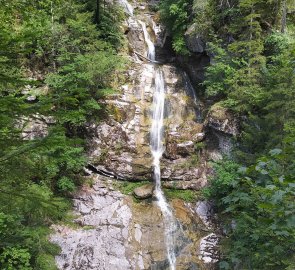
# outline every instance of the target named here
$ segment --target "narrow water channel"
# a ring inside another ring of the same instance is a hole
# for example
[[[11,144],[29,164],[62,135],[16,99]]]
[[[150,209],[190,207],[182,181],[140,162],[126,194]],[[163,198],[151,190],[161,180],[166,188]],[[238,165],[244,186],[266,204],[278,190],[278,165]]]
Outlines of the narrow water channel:
[[[163,136],[164,124],[165,96],[165,79],[160,65],[153,63],[154,67],[155,81],[153,99],[152,114],[151,137],[150,143],[153,160],[153,176],[155,184],[155,194],[159,208],[160,208],[164,219],[165,241],[170,269],[175,270],[176,259],[175,250],[175,232],[177,229],[177,222],[161,188],[161,170],[160,161],[165,148],[164,147],[164,140]],[[143,31],[146,44],[148,49],[147,54],[147,58],[155,63],[157,60],[155,56],[155,46],[151,39],[146,27],[145,23],[140,21]]]

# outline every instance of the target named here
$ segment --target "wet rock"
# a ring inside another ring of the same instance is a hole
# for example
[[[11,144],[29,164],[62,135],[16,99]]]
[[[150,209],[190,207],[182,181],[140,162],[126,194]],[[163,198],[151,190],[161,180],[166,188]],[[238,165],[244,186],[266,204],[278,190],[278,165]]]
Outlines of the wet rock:
[[[154,185],[152,184],[146,184],[148,185],[144,185],[140,187],[135,188],[133,192],[134,196],[139,199],[146,199],[152,197],[154,188]]]
[[[188,29],[185,34],[185,39],[186,45],[189,50],[190,51],[194,53],[201,53],[205,52],[206,46],[206,44],[203,37],[197,32],[197,25],[198,24],[194,23]]]
[[[132,51],[132,52],[136,52],[142,55],[146,54],[145,53],[145,45],[144,38],[141,26],[138,22],[139,21],[132,19],[134,18],[128,18],[128,29],[127,38],[129,42],[129,45]]]
[[[200,243],[200,247],[199,254],[200,252],[199,258],[206,264],[215,263],[217,262],[219,258],[219,254],[217,246],[219,242],[220,239],[219,238],[216,234],[212,233],[201,239]]]
[[[205,69],[209,66],[210,62],[210,57],[205,53],[195,53],[189,56],[182,56],[178,55],[176,59],[177,59],[178,64],[187,72],[193,84],[197,86],[198,85],[204,81],[205,77]]]
[[[27,123],[26,127],[23,130],[22,135],[23,139],[27,140],[31,140],[39,138],[43,138],[47,136],[48,132],[48,126],[44,122],[36,120],[34,120],[32,121]]]
[[[238,124],[237,120],[229,110],[225,108],[218,104],[214,104],[210,109],[207,116],[205,121],[205,125],[210,128],[224,133],[226,134],[235,136],[238,135]]]
[[[145,10],[146,8],[147,7],[143,4],[141,4],[141,6],[140,4],[138,8],[141,10]]]
[[[182,221],[182,223],[186,224],[187,225],[192,225],[193,221],[193,220],[192,216],[190,212],[183,201],[179,199],[174,199],[172,203],[173,203],[173,207],[175,211],[175,216]]]
[[[215,149],[211,151],[210,151],[208,155],[208,158],[213,161],[215,162],[219,161],[223,159],[221,152]]]
[[[26,98],[26,99],[29,103],[33,103],[38,102],[38,98],[34,95],[31,95]]]
[[[214,226],[214,224],[212,223],[215,218],[214,217],[213,204],[207,201],[198,201],[195,206],[194,210],[208,229],[212,229]]]
[[[172,159],[176,159],[180,157],[183,157],[194,154],[195,150],[195,143],[202,141],[205,137],[205,133],[201,131],[203,131],[203,125],[192,121],[187,121],[176,127],[175,131],[168,133],[166,137],[166,146],[165,157]]]
[[[142,180],[151,178],[152,158],[149,143],[150,123],[154,80],[155,66],[147,64],[134,65],[134,70],[130,74],[131,83],[122,86],[122,94],[109,97],[106,101],[107,106],[109,106],[111,113],[110,119],[99,124],[89,124],[88,130],[89,136],[88,146],[89,150],[90,164],[98,170],[125,179],[133,180],[136,179]],[[164,172],[164,178],[171,178],[171,180],[191,180],[195,183],[189,186],[196,186],[196,182],[200,183],[205,181],[198,181],[199,176],[197,168],[192,168],[197,164],[193,161],[196,157],[195,144],[203,140],[205,136],[203,125],[196,122],[195,106],[191,98],[187,95],[182,75],[173,65],[166,65],[162,67],[164,73],[167,93],[165,119],[167,132],[165,138],[166,150],[164,156],[163,163],[166,168]]]
[[[177,149],[177,153],[178,153],[182,156],[186,156],[193,153],[195,149],[194,148],[194,142],[192,141],[186,141],[188,142],[179,143],[176,145]]]

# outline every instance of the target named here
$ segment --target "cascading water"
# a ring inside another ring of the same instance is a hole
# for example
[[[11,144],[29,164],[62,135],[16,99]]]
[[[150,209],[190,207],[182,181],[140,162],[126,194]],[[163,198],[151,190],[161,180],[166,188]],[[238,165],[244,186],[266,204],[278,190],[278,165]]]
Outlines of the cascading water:
[[[188,93],[188,95],[192,97],[194,101],[196,114],[197,120],[200,124],[202,121],[202,114],[201,105],[199,100],[195,92],[195,90],[191,82],[189,77],[186,72],[183,72],[183,77],[185,84],[186,89]]]
[[[157,201],[157,203],[163,214],[164,220],[166,245],[169,264],[171,270],[175,270],[176,257],[175,254],[175,248],[174,233],[177,229],[177,225],[176,220],[168,204],[161,188],[161,179],[160,160],[164,151],[163,139],[164,119],[165,97],[165,82],[163,72],[159,66],[155,66],[155,89],[153,97],[153,114],[151,130],[151,150],[153,157],[153,165],[154,169],[153,173],[155,184],[155,194]],[[155,46],[153,42],[152,42],[145,23],[140,21],[143,30],[145,41],[148,47],[148,51],[147,56],[150,61],[155,62]]]
[[[145,41],[148,47],[148,51],[147,58],[153,62],[155,61],[155,46],[153,42],[152,42],[145,23],[141,21],[138,22],[141,24],[143,30]]]
[[[162,156],[164,150],[163,139],[164,117],[165,95],[165,89],[164,78],[162,70],[158,68],[155,75],[155,89],[153,99],[153,114],[151,132],[151,149],[153,157],[154,174],[155,188],[155,195],[159,206],[163,214],[164,219],[165,233],[166,246],[167,250],[167,255],[170,267],[171,270],[175,270],[176,257],[174,250],[175,248],[174,233],[177,227],[176,221],[170,208],[166,200],[161,187],[161,179],[160,160]]]
[[[119,0],[119,4],[123,7],[125,11],[129,16],[133,16],[134,9],[133,8],[131,4],[126,0]]]

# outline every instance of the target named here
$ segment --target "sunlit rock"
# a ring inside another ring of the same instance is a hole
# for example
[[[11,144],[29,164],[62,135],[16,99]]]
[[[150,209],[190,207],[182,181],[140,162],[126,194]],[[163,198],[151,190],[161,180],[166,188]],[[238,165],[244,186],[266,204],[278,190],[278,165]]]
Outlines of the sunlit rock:
[[[214,104],[210,109],[206,118],[205,125],[208,127],[226,134],[236,136],[238,133],[238,125],[237,118],[235,118],[231,112],[227,109],[218,104]]]
[[[146,199],[152,197],[154,188],[154,185],[152,184],[148,184],[146,185],[145,185],[135,188],[133,192],[135,197],[139,199]]]

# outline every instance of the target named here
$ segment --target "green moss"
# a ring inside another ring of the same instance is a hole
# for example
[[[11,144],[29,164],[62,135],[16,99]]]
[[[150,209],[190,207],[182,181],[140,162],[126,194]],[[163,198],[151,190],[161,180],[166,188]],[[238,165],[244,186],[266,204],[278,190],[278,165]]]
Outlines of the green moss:
[[[166,197],[171,200],[172,199],[180,199],[186,202],[193,202],[197,200],[199,193],[195,191],[191,190],[186,190],[174,189],[169,189],[165,188],[164,191]]]
[[[196,151],[200,151],[204,149],[205,147],[206,146],[204,141],[200,141],[202,142],[196,142],[194,146],[194,147]]]
[[[197,154],[193,154],[190,159],[189,162],[189,167],[194,167],[198,165],[199,165],[200,159],[199,155]]]
[[[176,167],[182,169],[187,169],[194,168],[199,165],[200,161],[200,157],[199,154],[193,153],[195,154],[193,154],[183,162]]]
[[[87,178],[86,177],[85,183],[88,187],[92,188],[93,187],[95,183],[95,179],[91,177]]]
[[[106,149],[102,149],[100,156],[98,157],[96,161],[99,163],[101,163],[105,161],[106,161],[107,156],[108,154],[108,150]]]
[[[227,110],[223,107],[221,102],[217,103],[215,103],[211,108],[209,112],[211,116],[211,117],[215,118],[219,120],[226,120],[228,117],[226,111]]]
[[[73,221],[79,217],[80,216],[72,211],[69,211],[65,213],[62,220],[57,224],[65,226],[72,228],[73,229],[78,229],[82,227],[77,223]]]
[[[123,182],[118,182],[116,185],[119,190],[124,194],[127,195],[131,195],[134,189],[143,185],[150,183],[149,181],[141,181],[137,182],[125,181],[121,181]]]

